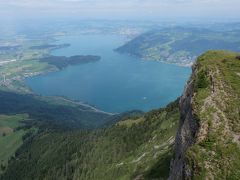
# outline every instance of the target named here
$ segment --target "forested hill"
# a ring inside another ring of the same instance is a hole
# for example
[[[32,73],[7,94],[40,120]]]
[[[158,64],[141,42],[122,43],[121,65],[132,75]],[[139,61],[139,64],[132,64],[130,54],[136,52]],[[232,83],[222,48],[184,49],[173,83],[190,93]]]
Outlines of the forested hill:
[[[22,146],[17,151],[10,161],[8,166],[2,176],[2,179],[11,179],[15,180],[17,176],[19,180],[36,179],[93,179],[91,180],[100,179],[108,180],[117,179],[125,179],[144,178],[148,179],[161,178],[168,178],[170,162],[172,155],[172,148],[178,124],[179,115],[178,106],[178,100],[165,108],[152,111],[140,116],[125,116],[122,120],[111,126],[103,129],[87,131],[80,130],[74,131],[41,131],[34,135],[26,137]]]
[[[32,137],[38,136],[39,133],[43,133],[72,131],[82,129],[93,129],[105,125],[118,117],[108,113],[102,112],[89,106],[84,105],[79,102],[72,101],[61,97],[48,97],[32,94],[17,93],[15,92],[0,90],[0,176],[7,169],[9,161],[15,159],[17,150],[23,145],[24,147],[26,142],[32,141]]]
[[[32,94],[24,94],[12,92],[4,91],[0,91],[0,114],[8,115],[19,114],[28,114],[32,121],[28,121],[28,123],[33,122],[35,125],[36,123],[41,124],[45,123],[49,126],[51,123],[52,128],[57,129],[55,128],[76,129],[82,129],[95,128],[103,125],[108,122],[113,118],[111,114],[105,113],[94,109],[89,106],[83,105],[77,102],[71,101],[62,97],[48,97]]]
[[[130,41],[124,45],[116,49],[119,53],[125,53],[143,58],[149,60],[156,60],[168,63],[171,63],[183,66],[191,66],[196,58],[203,53],[209,50],[217,49],[222,50],[222,49],[240,52],[240,30],[222,31],[224,32],[207,29],[192,28],[174,27],[170,27],[172,28],[157,29],[147,32],[141,35]]]
[[[101,58],[100,56],[86,55],[87,56],[81,55],[77,55],[69,57],[61,56],[51,56],[45,57],[40,59],[40,61],[44,62],[48,62],[47,63],[55,66],[59,69],[61,69],[65,68],[70,65],[76,65],[81,64],[92,63],[100,60]]]

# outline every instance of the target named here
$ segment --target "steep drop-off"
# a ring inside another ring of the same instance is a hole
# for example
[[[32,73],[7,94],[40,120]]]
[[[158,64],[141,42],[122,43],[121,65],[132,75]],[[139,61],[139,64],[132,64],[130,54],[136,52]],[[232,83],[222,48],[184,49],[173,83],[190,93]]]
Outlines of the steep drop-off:
[[[209,51],[198,58],[196,63],[193,68],[193,73],[188,83],[184,93],[180,100],[180,123],[175,142],[175,154],[171,166],[171,171],[169,179],[240,179],[240,114],[240,59],[238,54],[225,51]]]

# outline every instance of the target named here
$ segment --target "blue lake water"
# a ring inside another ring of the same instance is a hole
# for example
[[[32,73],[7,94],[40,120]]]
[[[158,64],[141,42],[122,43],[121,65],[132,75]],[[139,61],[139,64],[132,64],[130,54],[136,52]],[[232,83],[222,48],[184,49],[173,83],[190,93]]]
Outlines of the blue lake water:
[[[127,55],[120,54],[112,50],[124,44],[125,40],[122,36],[112,35],[82,35],[78,36],[60,37],[58,43],[71,43],[70,47],[54,51],[52,55],[62,55],[66,56],[79,55],[97,55],[101,56],[101,60],[97,62],[69,67],[61,71],[50,73],[46,75],[42,75],[29,78],[26,81],[27,85],[31,87],[37,93],[45,95],[63,95],[72,99],[76,99],[93,105],[102,110],[110,112],[121,112],[134,109],[138,109],[146,111],[164,106],[175,99],[182,94],[184,87],[191,72],[190,68],[176,66],[159,62],[142,60],[138,58]]]

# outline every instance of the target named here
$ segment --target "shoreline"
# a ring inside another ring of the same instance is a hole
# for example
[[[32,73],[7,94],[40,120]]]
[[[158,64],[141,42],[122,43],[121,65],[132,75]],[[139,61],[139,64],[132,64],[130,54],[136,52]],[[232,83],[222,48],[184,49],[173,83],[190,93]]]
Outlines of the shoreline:
[[[138,58],[143,61],[149,61],[158,62],[162,63],[176,66],[180,67],[191,68],[193,64],[194,64],[196,60],[194,60],[191,62],[183,64],[185,63],[176,63],[162,60],[150,58],[138,56],[130,53],[126,53],[119,51],[116,49],[112,50],[116,52],[117,52],[117,53],[134,57]]]
[[[22,71],[21,70],[19,74],[13,75],[10,73],[6,79],[5,78],[4,71],[3,74],[4,78],[0,83],[0,90],[15,92],[15,93],[30,94],[38,96],[47,97],[56,97],[76,105],[80,105],[84,107],[89,108],[89,110],[81,110],[84,111],[91,111],[105,114],[110,115],[115,115],[119,113],[116,113],[106,112],[102,110],[90,105],[80,101],[80,100],[75,99],[73,100],[67,97],[57,96],[50,96],[42,95],[32,90],[26,83],[26,79],[33,77],[45,75],[56,72],[61,71],[67,68],[67,67],[60,69],[55,66],[50,64],[46,62],[40,61],[37,57],[36,60],[18,60],[20,61],[15,60],[7,61],[3,61],[3,64],[0,64],[0,67],[4,67],[6,65],[15,63],[27,63],[24,65],[29,65],[33,62],[35,62],[39,63],[43,65],[45,64],[45,66],[42,70],[38,71],[34,69],[28,70],[28,72]],[[53,51],[59,49],[66,48],[70,46],[70,43],[68,46],[64,46],[61,44],[56,45],[60,47],[52,49],[46,49],[47,53],[43,53],[42,56],[43,57],[47,55],[51,56]],[[10,71],[11,70],[15,68],[20,67],[16,64],[16,67],[11,67]],[[53,41],[53,43],[58,41],[55,37]],[[9,73],[8,67],[6,67],[5,71]],[[44,46],[45,44],[41,45]],[[20,68],[22,68],[21,65]]]
[[[33,77],[39,76],[46,75],[49,73],[51,73],[61,71],[67,68],[68,67],[66,67],[62,69],[57,68],[53,65],[49,65],[46,61],[46,64],[48,64],[48,66],[46,66],[40,71],[34,71],[34,69],[30,70],[30,72],[21,75],[16,77],[12,80],[20,81],[21,85],[20,83],[21,88],[26,90],[25,93],[36,94],[34,95],[38,95],[40,94],[36,92],[31,89],[31,87],[26,84],[26,79]],[[114,113],[104,111],[98,108],[97,108],[93,105],[91,105],[87,103],[81,102],[81,100],[76,99],[72,99],[68,97],[62,96],[65,99],[85,107],[90,108],[94,111],[97,112],[102,112],[102,113],[114,115],[115,114],[119,114],[119,113],[112,112]],[[62,44],[58,44],[59,46],[59,48],[49,49],[47,49],[47,53],[43,54],[43,56],[49,55],[50,56],[54,54],[52,53],[56,50],[69,47],[72,44],[68,44],[70,45],[66,47],[65,45],[63,48]],[[159,63],[168,64],[180,67],[182,67],[186,68],[186,66],[182,66],[178,64],[170,63],[169,62],[143,58],[138,58],[141,59],[144,61],[156,61]],[[59,41],[56,36],[49,44],[55,44]],[[49,96],[56,97],[61,97],[61,95],[51,95]],[[37,59],[38,63],[43,64],[45,63],[41,61]],[[28,63],[27,60],[22,60],[24,61]],[[187,66],[188,69],[191,66]],[[120,54],[123,54],[121,53],[117,52]],[[47,95],[42,95],[45,96]]]

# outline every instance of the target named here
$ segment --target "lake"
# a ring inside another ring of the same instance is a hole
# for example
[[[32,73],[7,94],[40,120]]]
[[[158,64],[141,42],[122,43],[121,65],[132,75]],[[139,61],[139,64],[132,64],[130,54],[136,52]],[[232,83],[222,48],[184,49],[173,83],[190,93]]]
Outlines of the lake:
[[[120,54],[112,50],[124,44],[126,40],[124,37],[116,35],[81,35],[77,36],[67,36],[59,38],[58,43],[68,43],[72,46],[65,48],[56,50],[51,54],[68,56],[77,55],[97,55],[101,56],[101,60],[97,62],[87,64],[72,66],[68,67],[64,70],[43,75],[33,77],[26,79],[26,84],[32,88],[36,92],[43,95],[61,95],[90,104],[104,111],[111,112],[121,112],[136,109],[147,111],[156,108],[163,107],[181,95],[191,72],[190,68],[184,67],[153,61],[142,60],[138,58],[127,55]]]

